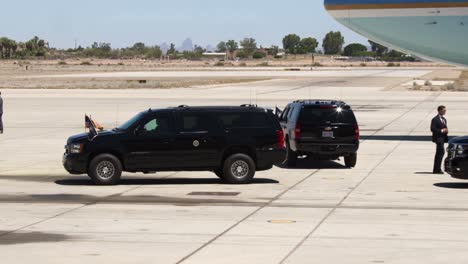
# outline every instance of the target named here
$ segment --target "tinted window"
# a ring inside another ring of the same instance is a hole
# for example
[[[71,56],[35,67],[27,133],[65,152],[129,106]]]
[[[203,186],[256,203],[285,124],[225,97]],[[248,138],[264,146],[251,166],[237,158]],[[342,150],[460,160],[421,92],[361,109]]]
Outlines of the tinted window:
[[[295,107],[291,107],[289,110],[288,115],[287,114],[288,119],[291,119],[295,109]]]
[[[352,111],[348,109],[343,109],[340,111],[336,108],[328,109],[324,109],[316,107],[306,107],[301,110],[300,117],[300,121],[306,123],[324,123],[328,122],[335,123],[356,123],[355,117]]]
[[[180,127],[182,132],[207,132],[212,131],[216,129],[216,122],[213,122],[212,118],[207,114],[201,113],[182,113],[181,116],[181,123]]]
[[[230,128],[251,127],[271,127],[271,121],[267,115],[262,113],[228,113],[224,114],[219,114],[219,118],[224,128]]]
[[[290,106],[286,107],[282,113],[280,118],[282,119],[280,120],[284,120],[285,116],[286,118],[287,116],[290,108],[288,107]]]
[[[141,130],[143,134],[161,134],[168,133],[170,132],[169,121],[169,117],[167,116],[159,116],[154,118],[149,121],[143,126]]]

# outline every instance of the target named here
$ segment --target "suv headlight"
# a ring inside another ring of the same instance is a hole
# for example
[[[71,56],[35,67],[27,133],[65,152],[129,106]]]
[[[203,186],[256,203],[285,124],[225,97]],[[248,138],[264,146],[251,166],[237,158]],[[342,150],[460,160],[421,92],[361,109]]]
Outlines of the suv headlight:
[[[465,147],[462,145],[454,145],[453,148],[453,150],[457,156],[462,156],[464,153]]]
[[[68,148],[69,152],[70,153],[74,154],[78,154],[82,152],[83,150],[83,144],[70,144]]]

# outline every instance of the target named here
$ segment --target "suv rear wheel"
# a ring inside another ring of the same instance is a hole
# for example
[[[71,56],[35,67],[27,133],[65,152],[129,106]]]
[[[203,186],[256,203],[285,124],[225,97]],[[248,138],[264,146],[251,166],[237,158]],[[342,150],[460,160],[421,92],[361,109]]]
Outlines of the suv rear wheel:
[[[109,154],[102,154],[93,158],[90,163],[88,170],[88,174],[96,185],[114,185],[119,183],[122,172],[122,165],[119,159],[113,155]]]
[[[255,164],[252,158],[245,154],[233,154],[226,159],[224,163],[223,170],[223,177],[222,179],[232,184],[247,184],[251,182],[255,174],[256,168]]]
[[[353,154],[348,155],[350,156],[345,156],[344,158],[345,162],[345,166],[349,168],[352,168],[356,166],[357,162],[357,153],[353,153]]]
[[[290,147],[289,141],[287,138],[287,142],[286,144],[287,150],[285,163],[287,166],[288,167],[295,167],[297,163],[297,155]]]

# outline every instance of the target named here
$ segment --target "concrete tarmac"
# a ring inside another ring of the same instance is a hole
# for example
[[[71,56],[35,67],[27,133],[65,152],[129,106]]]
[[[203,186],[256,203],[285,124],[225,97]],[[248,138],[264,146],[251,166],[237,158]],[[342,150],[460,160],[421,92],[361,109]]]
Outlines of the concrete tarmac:
[[[468,182],[452,179],[447,175],[430,175],[436,145],[430,142],[429,125],[439,103],[448,106],[448,123],[452,136],[461,136],[468,132],[466,120],[468,93],[383,91],[390,87],[431,72],[427,70],[399,70],[383,69],[378,72],[362,70],[350,77],[349,72],[339,70],[327,71],[322,75],[292,77],[276,76],[275,80],[252,83],[164,90],[2,90],[5,103],[5,134],[0,135],[0,258],[3,263],[287,263],[466,263],[468,244]],[[300,160],[296,169],[277,168],[257,174],[253,184],[240,186],[223,184],[214,174],[207,172],[165,172],[154,175],[124,174],[122,185],[107,187],[94,186],[86,176],[69,176],[60,165],[66,137],[83,131],[84,113],[90,114],[107,128],[111,128],[145,109],[181,105],[238,105],[251,102],[267,107],[283,107],[292,100],[305,98],[342,99],[353,106],[361,127],[362,141],[356,169],[346,169],[341,161]]]

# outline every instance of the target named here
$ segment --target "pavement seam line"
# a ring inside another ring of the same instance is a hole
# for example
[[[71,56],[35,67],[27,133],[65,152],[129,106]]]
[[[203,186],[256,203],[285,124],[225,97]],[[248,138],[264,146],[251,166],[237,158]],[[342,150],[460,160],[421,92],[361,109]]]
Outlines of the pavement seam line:
[[[189,254],[178,261],[177,260],[176,264],[179,264],[184,262],[214,242],[249,218],[254,215],[261,210],[267,207],[286,193],[292,189],[296,187],[314,175],[320,171],[321,170],[316,170],[311,173],[293,185],[289,187],[276,196],[274,197],[269,201],[253,211],[243,218],[239,220],[239,221],[232,225],[221,233],[217,235],[195,250]]]
[[[364,76],[350,77],[343,77],[339,78],[333,77],[324,77],[331,79],[329,80],[308,83],[304,85],[298,86],[293,88],[274,91],[267,91],[259,93],[256,94],[259,95],[272,94],[286,92],[295,91],[307,88],[311,88],[315,85],[331,84],[342,81],[345,81],[345,84],[348,80],[352,79],[353,81],[358,80],[365,79],[370,77],[374,77],[380,74],[391,73],[397,71],[395,70],[381,70],[380,72],[369,74]],[[318,89],[319,88],[324,86],[318,86]],[[341,87],[335,87],[338,88],[343,88]]]
[[[396,149],[400,146],[403,141],[400,139],[399,143],[394,146],[384,157],[379,163],[374,166],[362,180],[357,183],[353,189],[348,192],[340,201],[337,205],[331,208],[331,209],[312,230],[278,263],[282,264],[286,262],[288,258],[292,256],[298,249],[300,247],[305,243],[305,241],[309,239],[336,210],[341,207],[343,203],[355,190],[361,186],[364,181],[392,154],[393,154]],[[426,102],[430,102],[430,101],[434,102],[442,93],[442,92],[432,94],[412,108],[413,109],[422,104]],[[418,123],[414,127],[409,133],[410,134],[420,126],[425,119],[433,110],[432,108],[429,113]],[[387,126],[396,121],[405,115],[411,112],[411,110],[400,116],[400,118],[393,120]],[[427,100],[431,98],[433,100]],[[404,136],[403,138],[408,137]]]

